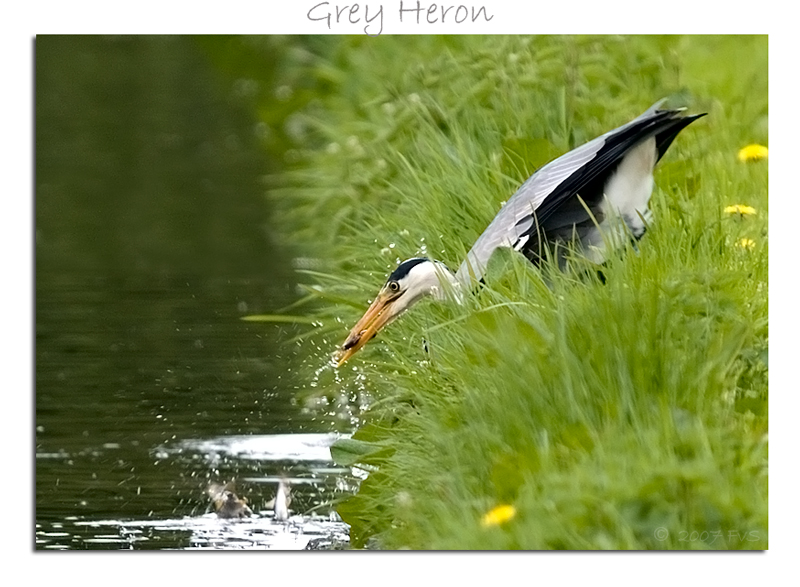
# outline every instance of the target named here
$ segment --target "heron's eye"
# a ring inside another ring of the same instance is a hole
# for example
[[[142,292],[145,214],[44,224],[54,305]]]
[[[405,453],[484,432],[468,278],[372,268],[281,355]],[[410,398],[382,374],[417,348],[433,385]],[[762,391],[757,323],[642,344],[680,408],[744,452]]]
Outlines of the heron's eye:
[[[390,281],[388,285],[389,290],[393,292],[397,292],[400,290],[400,286],[398,282],[396,281]]]

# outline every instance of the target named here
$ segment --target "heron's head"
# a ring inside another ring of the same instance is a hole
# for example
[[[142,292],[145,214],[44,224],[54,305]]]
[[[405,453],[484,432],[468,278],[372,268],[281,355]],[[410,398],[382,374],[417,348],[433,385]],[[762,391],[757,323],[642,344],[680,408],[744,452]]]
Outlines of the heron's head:
[[[353,328],[345,341],[334,355],[334,361],[338,368],[359,350],[385,326],[422,298],[429,294],[442,299],[442,278],[453,280],[452,275],[448,268],[441,263],[424,258],[414,258],[402,262],[391,274],[366,312]]]

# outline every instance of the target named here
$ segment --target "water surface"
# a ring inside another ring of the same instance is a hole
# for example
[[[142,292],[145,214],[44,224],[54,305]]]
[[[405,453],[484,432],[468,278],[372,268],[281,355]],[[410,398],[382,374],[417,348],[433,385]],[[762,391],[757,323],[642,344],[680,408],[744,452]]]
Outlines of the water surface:
[[[299,346],[286,343],[302,326],[242,322],[242,315],[277,312],[297,298],[290,251],[272,239],[262,177],[280,170],[268,160],[258,135],[263,132],[235,87],[220,80],[197,45],[186,37],[40,37],[36,39],[36,150],[35,547],[39,549],[94,548],[305,547],[312,536],[347,533],[326,503],[348,489],[341,470],[331,464],[326,446],[350,426],[346,420],[307,409],[295,392],[306,384],[297,372]],[[215,519],[206,490],[209,484],[233,481],[256,515],[239,524]],[[293,481],[295,519],[291,525],[273,523],[267,504],[281,475]]]

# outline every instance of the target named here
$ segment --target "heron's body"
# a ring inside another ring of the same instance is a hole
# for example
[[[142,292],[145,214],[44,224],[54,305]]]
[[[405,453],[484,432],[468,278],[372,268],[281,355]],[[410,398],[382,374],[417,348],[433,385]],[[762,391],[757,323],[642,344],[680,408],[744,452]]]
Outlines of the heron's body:
[[[607,259],[607,246],[618,246],[626,239],[643,237],[651,215],[648,205],[653,186],[653,169],[680,131],[703,114],[682,117],[682,110],[659,110],[661,101],[632,121],[592,140],[545,165],[534,173],[506,203],[472,247],[457,272],[453,274],[441,263],[425,259],[411,259],[400,264],[390,276],[376,299],[352,331],[338,353],[337,364],[341,365],[383,327],[421,298],[429,294],[440,299],[446,297],[446,290],[459,290],[483,279],[489,259],[498,248],[509,248],[521,252],[534,264],[551,255],[561,263],[568,245],[574,243],[590,261],[601,263]]]
[[[681,110],[658,110],[657,103],[636,119],[583,145],[547,164],[535,172],[508,201],[472,247],[457,273],[460,282],[467,283],[473,278],[481,280],[489,259],[495,250],[501,247],[508,247],[521,252],[533,262],[538,263],[544,255],[545,249],[574,239],[579,242],[590,260],[600,263],[606,259],[601,231],[611,243],[619,232],[626,229],[616,221],[621,219],[633,237],[639,238],[644,234],[647,220],[650,216],[648,205],[653,185],[653,169],[680,130],[702,115],[681,117]]]

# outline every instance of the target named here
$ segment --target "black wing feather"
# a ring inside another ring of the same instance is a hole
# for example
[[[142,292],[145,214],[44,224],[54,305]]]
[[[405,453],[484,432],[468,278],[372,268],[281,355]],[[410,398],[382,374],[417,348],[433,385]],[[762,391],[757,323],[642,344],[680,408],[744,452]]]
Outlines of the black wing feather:
[[[598,152],[594,159],[571,175],[564,181],[546,198],[535,212],[536,220],[527,234],[534,234],[538,227],[547,222],[548,218],[568,199],[583,192],[589,197],[590,193],[598,193],[597,183],[603,184],[627,152],[642,140],[655,135],[658,152],[658,160],[662,157],[678,133],[690,123],[704,114],[683,117],[679,116],[680,110],[665,110],[656,112],[653,117],[646,119],[607,138],[603,146]]]

